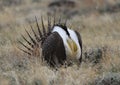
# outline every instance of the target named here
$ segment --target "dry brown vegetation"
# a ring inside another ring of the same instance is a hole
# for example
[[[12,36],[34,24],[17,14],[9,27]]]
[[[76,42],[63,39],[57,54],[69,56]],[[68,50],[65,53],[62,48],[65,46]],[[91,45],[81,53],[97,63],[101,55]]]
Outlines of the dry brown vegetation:
[[[83,61],[80,67],[79,67],[75,64],[72,66],[66,68],[62,67],[57,70],[57,71],[44,64],[40,61],[40,58],[32,56],[29,56],[20,51],[17,47],[19,46],[18,40],[20,40],[24,42],[21,36],[21,34],[25,35],[27,37],[26,33],[25,32],[24,27],[31,32],[28,22],[32,22],[34,26],[34,17],[37,16],[39,21],[40,17],[40,16],[45,14],[44,18],[45,20],[45,24],[47,24],[47,21],[46,16],[48,9],[49,11],[48,4],[53,1],[51,0],[34,0],[36,1],[31,0],[27,0],[25,1],[21,0],[20,4],[14,5],[15,3],[11,5],[7,5],[7,6],[2,3],[2,1],[9,1],[7,0],[1,0],[0,3],[2,7],[0,10],[0,85],[108,85],[119,85],[120,83],[120,11],[109,13],[107,10],[102,13],[98,11],[94,10],[94,4],[96,7],[96,2],[92,3],[92,1],[93,0],[86,0],[82,2],[84,0],[76,0],[76,2],[78,1],[81,5],[77,5],[76,8],[70,10],[74,10],[74,9],[78,11],[75,15],[69,15],[71,16],[68,22],[68,27],[78,30],[81,34],[83,42]],[[112,5],[119,4],[119,0],[107,0],[108,2],[107,6],[109,7]],[[100,4],[98,5],[100,9],[102,8]],[[88,5],[81,4],[82,3],[87,3]],[[92,5],[92,8],[86,7]],[[99,1],[104,1],[98,3],[102,3],[101,4],[105,1],[101,0]],[[114,75],[115,72],[118,75]],[[107,76],[111,74],[111,77]],[[86,10],[90,10],[88,11],[86,13]],[[110,79],[115,79],[117,80],[112,80]],[[13,0],[14,3],[15,0]],[[8,2],[11,3],[13,2]]]

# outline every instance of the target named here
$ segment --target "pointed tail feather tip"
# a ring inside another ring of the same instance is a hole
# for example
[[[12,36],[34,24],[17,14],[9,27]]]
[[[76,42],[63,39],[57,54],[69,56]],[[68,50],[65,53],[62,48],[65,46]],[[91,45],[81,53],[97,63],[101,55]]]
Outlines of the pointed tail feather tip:
[[[22,35],[21,35],[24,40],[33,48],[35,46],[30,42]]]
[[[30,26],[35,38],[36,38],[36,41],[39,42],[41,40],[39,38],[33,29],[32,25],[30,23]]]
[[[17,41],[28,50],[32,52],[32,49],[27,46],[20,41]]]
[[[39,34],[40,38],[42,38],[42,33],[39,26],[38,21],[36,16],[35,19],[37,27]]]
[[[25,53],[29,55],[33,55],[31,53],[24,50],[18,47],[17,46],[18,49]]]
[[[35,45],[36,45],[36,41],[32,38],[28,31],[25,29],[26,32],[29,37],[33,43]]]
[[[43,17],[41,15],[41,20],[43,32],[43,35],[46,36],[46,31],[43,20]]]

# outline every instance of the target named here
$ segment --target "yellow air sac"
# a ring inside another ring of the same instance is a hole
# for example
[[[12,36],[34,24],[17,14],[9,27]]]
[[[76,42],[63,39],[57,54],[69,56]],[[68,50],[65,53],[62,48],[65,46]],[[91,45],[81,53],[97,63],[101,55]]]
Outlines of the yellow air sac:
[[[68,45],[70,48],[73,54],[77,52],[78,48],[76,43],[71,39],[68,39],[67,41]]]

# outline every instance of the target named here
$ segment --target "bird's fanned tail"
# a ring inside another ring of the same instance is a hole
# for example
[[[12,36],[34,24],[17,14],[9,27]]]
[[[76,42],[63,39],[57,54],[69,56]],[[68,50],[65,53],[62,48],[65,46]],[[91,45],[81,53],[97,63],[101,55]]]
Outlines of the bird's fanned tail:
[[[32,35],[25,29],[26,34],[27,34],[30,39],[29,41],[24,35],[21,35],[24,40],[25,40],[26,44],[25,44],[19,40],[18,42],[25,48],[18,48],[21,50],[25,53],[30,54],[28,55],[33,55],[34,53],[34,56],[36,52],[34,52],[38,50],[36,49],[41,49],[42,44],[43,44],[46,39],[52,32],[54,26],[57,25],[62,25],[60,24],[65,25],[66,25],[67,19],[66,19],[64,23],[61,23],[61,18],[62,20],[61,16],[59,17],[58,22],[57,24],[56,20],[56,16],[54,15],[53,19],[52,17],[48,15],[47,24],[47,26],[45,26],[42,15],[41,18],[41,27],[43,28],[40,28],[37,17],[35,15],[35,22],[38,33],[38,35],[36,31],[35,33],[35,27],[34,29],[31,23],[29,23],[29,24],[32,32],[34,36],[33,38]]]

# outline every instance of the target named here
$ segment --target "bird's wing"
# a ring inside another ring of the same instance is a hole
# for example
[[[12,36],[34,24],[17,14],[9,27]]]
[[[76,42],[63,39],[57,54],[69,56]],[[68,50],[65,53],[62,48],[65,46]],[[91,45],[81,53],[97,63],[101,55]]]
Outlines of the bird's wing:
[[[66,59],[66,55],[64,46],[63,41],[59,34],[56,32],[54,32],[50,34],[44,42],[42,46],[43,58],[44,59],[48,62],[47,63],[53,66],[55,66],[58,62],[58,64],[62,64],[65,59]]]

